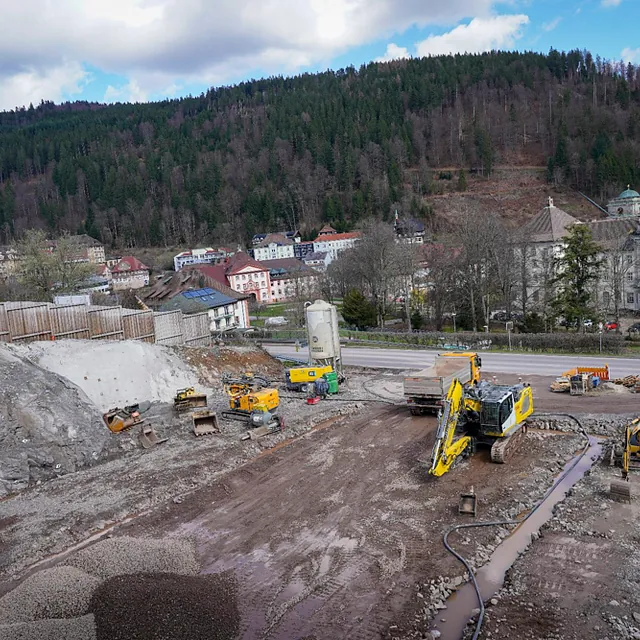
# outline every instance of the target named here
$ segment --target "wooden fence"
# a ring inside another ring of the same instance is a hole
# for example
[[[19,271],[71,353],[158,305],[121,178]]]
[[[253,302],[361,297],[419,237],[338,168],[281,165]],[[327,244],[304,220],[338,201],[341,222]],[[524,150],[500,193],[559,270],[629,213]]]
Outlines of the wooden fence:
[[[0,302],[0,342],[11,343],[22,343],[41,340],[78,339],[138,340],[167,345],[210,346],[212,342],[208,312],[186,315],[179,311],[155,313],[149,310],[135,310],[118,307],[75,305],[57,305],[49,303],[27,302]]]

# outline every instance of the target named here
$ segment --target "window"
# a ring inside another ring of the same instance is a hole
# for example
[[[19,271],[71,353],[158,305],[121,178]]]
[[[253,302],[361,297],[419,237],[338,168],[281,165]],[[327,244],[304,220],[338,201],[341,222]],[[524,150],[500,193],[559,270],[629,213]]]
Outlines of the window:
[[[608,307],[610,303],[610,294],[608,291],[604,291],[606,292],[603,292],[603,297],[602,302],[603,300],[603,306]]]
[[[538,303],[539,301],[539,290],[536,289],[533,293],[532,296],[532,300],[534,303]]]
[[[627,254],[626,257],[626,263],[627,265],[631,265],[633,261],[633,258],[631,254]]]
[[[634,276],[633,272],[629,272],[626,274],[626,278],[627,282],[633,282],[633,276]]]
[[[627,296],[627,304],[633,304],[634,302],[634,293],[628,293]]]

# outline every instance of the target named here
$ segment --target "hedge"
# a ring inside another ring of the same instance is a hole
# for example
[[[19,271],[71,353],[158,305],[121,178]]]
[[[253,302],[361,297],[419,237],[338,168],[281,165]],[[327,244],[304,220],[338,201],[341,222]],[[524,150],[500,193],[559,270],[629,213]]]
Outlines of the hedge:
[[[398,332],[347,331],[342,333],[352,340],[391,344],[406,344],[426,347],[443,348],[448,345],[467,346],[474,349],[492,348],[509,349],[509,337],[507,333],[485,333],[459,332],[455,333],[423,332],[406,333]],[[518,351],[580,353],[600,353],[600,335],[592,333],[511,333],[511,348]],[[624,338],[620,334],[602,334],[602,353],[619,354],[623,352]]]

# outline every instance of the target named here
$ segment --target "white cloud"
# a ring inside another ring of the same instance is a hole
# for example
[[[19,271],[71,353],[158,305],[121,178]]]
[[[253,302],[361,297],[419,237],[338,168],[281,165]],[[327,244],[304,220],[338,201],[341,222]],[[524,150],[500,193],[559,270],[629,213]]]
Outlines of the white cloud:
[[[0,84],[0,110],[8,110],[31,103],[36,106],[44,99],[59,102],[81,93],[85,84],[89,81],[90,75],[78,62],[65,62],[60,65],[44,71],[33,68],[27,68],[2,80]]]
[[[601,6],[606,7],[615,7],[620,5],[622,1],[623,0],[601,0]]]
[[[55,71],[74,65],[91,65],[103,71],[127,77],[125,87],[112,87],[109,93],[111,100],[124,91],[122,99],[151,97],[173,85],[220,83],[256,71],[266,74],[295,72],[312,64],[328,64],[331,59],[351,48],[403,32],[411,26],[452,25],[463,19],[483,20],[491,26],[500,18],[490,18],[496,0],[315,0],[156,0],[21,0],[4,6],[0,26],[0,81],[4,104],[14,105],[24,100],[25,75],[39,80],[43,97],[57,99],[75,85]]]
[[[385,62],[399,59],[404,58],[408,58],[410,55],[408,49],[405,47],[401,47],[393,43],[389,43],[386,50],[385,54],[374,61],[379,62]]]
[[[121,102],[129,102],[133,103],[140,102],[144,102],[148,100],[148,95],[145,91],[141,89],[136,80],[133,80],[128,83],[119,87],[115,87],[112,85],[108,85],[103,98],[104,102],[108,103]]]
[[[439,55],[453,53],[478,53],[498,49],[507,49],[512,48],[516,40],[522,36],[522,27],[530,22],[527,15],[502,15],[485,18],[474,18],[470,23],[457,26],[452,30],[441,35],[432,35],[417,44],[417,52],[419,56]]]
[[[548,22],[543,23],[542,26],[543,30],[549,32],[555,29],[560,23],[562,19],[561,17],[557,17],[552,20]]]
[[[627,48],[623,49],[621,53],[621,59],[626,63],[640,63],[640,48],[633,49],[627,47]]]

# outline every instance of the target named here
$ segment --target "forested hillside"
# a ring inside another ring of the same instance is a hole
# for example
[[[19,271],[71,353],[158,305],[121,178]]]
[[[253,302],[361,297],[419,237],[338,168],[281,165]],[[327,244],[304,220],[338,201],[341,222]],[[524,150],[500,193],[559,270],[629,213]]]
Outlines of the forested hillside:
[[[497,164],[548,165],[549,180],[575,187],[602,201],[628,184],[640,185],[640,68],[605,62],[586,52],[552,52],[546,54],[505,52],[412,59],[291,78],[271,78],[213,90],[199,97],[142,105],[51,104],[0,114],[0,242],[11,242],[24,228],[39,226],[53,233],[83,230],[115,247],[245,240],[258,231],[297,226],[308,233],[326,220],[343,230],[372,215],[389,218],[394,209],[420,216],[429,213],[429,195],[442,187],[433,180],[434,171],[452,172],[451,189],[464,189],[465,177],[457,173],[458,167],[486,177]]]

